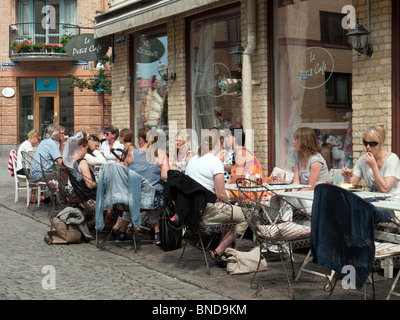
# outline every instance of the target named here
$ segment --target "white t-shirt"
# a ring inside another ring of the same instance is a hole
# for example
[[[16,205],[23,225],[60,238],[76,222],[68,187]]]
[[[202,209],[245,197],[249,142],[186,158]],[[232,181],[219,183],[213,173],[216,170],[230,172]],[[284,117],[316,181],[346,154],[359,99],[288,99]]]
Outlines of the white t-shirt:
[[[117,162],[118,160],[111,152],[109,143],[108,141],[104,141],[101,145],[100,148],[100,152],[103,153],[104,156],[107,162]],[[123,144],[118,140],[116,140],[113,145],[113,149],[120,149],[124,150],[125,148]],[[120,152],[115,151],[115,153],[119,154]]]
[[[214,182],[214,175],[220,173],[224,174],[224,169],[222,161],[211,153],[207,153],[207,154],[201,157],[197,155],[192,158],[189,162],[186,168],[186,174],[206,188],[211,191],[215,193]]]
[[[390,176],[397,178],[392,187],[387,193],[392,195],[391,199],[400,199],[400,161],[397,155],[393,153],[389,153],[380,171],[383,178]],[[365,160],[366,154],[360,157],[355,166],[353,172],[356,176],[364,179],[366,184],[370,191],[379,192],[379,191],[376,185],[372,170]]]
[[[23,168],[22,159],[22,151],[29,152],[33,152],[33,145],[27,140],[25,140],[20,146],[18,149],[17,154],[17,165],[16,170],[18,171]]]

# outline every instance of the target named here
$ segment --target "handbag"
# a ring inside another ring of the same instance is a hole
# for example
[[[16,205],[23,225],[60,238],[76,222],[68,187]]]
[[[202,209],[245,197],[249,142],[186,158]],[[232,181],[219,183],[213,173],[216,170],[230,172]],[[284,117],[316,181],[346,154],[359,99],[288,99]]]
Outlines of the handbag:
[[[169,206],[166,206],[164,210],[162,210],[159,226],[160,234],[161,246],[164,251],[171,251],[180,248],[182,241],[183,236],[182,234],[183,224],[177,221],[170,220],[173,215],[174,215]]]
[[[260,247],[256,246],[248,252],[242,252],[232,248],[227,248],[225,252],[229,257],[227,264],[227,272],[230,274],[240,274],[256,272],[261,271],[265,271],[267,268],[267,263],[264,257],[261,256]]]
[[[60,219],[56,217],[51,217],[51,229],[45,234],[44,241],[48,244],[64,244],[81,243],[82,239],[82,234],[77,225],[73,224],[68,225]]]

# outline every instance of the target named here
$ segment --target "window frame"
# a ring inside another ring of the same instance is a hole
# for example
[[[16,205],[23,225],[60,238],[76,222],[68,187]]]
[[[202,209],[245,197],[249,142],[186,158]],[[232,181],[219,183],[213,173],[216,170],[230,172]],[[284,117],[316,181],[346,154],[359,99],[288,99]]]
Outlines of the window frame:
[[[333,72],[330,78],[325,85],[326,89],[326,85],[329,81],[333,81],[334,98],[334,102],[326,102],[326,107],[329,108],[347,108],[351,109],[352,107],[352,74],[347,73]],[[338,77],[339,75],[343,75],[346,77],[347,81],[347,85],[346,87],[348,99],[347,103],[339,103],[338,100],[338,87],[337,83]]]

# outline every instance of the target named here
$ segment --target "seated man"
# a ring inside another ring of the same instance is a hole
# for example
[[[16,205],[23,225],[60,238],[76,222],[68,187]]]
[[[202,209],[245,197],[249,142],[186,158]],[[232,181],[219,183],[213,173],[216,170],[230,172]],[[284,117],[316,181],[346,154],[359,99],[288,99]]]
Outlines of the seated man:
[[[61,152],[56,141],[60,141],[62,132],[60,130],[59,126],[51,124],[45,130],[48,137],[41,141],[34,156],[31,166],[31,181],[35,182],[38,181],[45,181],[42,172],[40,164],[41,163],[40,154],[48,162],[43,166],[47,166],[56,162],[60,165],[62,164],[62,157]],[[52,171],[52,167],[45,167],[45,170]]]

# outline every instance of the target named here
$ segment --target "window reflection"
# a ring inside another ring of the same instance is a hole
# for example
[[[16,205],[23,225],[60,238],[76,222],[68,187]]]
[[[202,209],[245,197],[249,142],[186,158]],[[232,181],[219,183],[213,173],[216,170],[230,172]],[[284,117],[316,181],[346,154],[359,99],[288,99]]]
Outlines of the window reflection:
[[[275,6],[275,20],[276,29],[274,42],[276,79],[275,86],[275,111],[276,123],[275,145],[276,165],[293,171],[295,153],[292,144],[294,130],[302,126],[312,127],[317,134],[319,143],[324,149],[324,153],[332,168],[339,168],[345,165],[352,168],[351,109],[351,93],[352,55],[351,48],[346,42],[345,35],[347,31],[342,28],[342,20],[344,16],[341,12],[344,5],[352,5],[351,1],[347,0],[332,1],[312,0],[296,2],[297,5]]]

